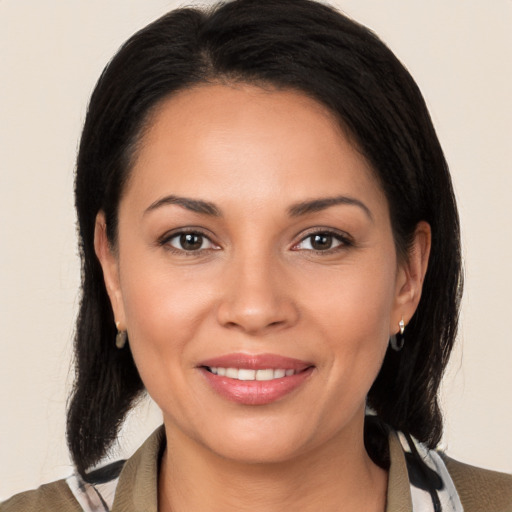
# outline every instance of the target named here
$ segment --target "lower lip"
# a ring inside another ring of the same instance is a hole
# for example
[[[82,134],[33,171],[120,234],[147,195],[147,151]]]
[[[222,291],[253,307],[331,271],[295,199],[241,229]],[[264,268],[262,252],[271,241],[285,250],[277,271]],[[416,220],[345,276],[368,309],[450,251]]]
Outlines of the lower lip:
[[[219,395],[233,402],[246,405],[262,405],[269,404],[278,400],[289,394],[303,384],[313,371],[313,366],[291,376],[265,381],[243,381],[216,375],[212,373],[204,368],[199,368],[210,385]]]

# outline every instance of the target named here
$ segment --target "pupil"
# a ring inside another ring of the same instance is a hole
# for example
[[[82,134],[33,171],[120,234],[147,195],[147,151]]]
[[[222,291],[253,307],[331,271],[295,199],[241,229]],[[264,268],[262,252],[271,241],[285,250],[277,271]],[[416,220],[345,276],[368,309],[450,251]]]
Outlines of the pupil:
[[[331,247],[332,243],[332,235],[318,234],[313,236],[312,245],[313,248],[317,250],[323,250],[328,249]]]
[[[196,250],[201,248],[202,242],[202,237],[203,236],[191,233],[186,234],[182,234],[180,237],[180,243],[182,247],[186,250]]]

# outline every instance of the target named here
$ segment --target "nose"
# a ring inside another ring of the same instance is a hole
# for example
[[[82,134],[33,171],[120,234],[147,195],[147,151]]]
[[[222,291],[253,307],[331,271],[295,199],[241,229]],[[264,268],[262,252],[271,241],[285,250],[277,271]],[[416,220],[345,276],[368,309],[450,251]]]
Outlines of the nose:
[[[262,335],[292,326],[296,323],[299,317],[299,312],[293,297],[293,287],[285,272],[273,258],[253,256],[241,259],[237,261],[232,261],[223,276],[223,295],[217,310],[218,322],[224,327],[241,331],[247,334],[255,336]]]

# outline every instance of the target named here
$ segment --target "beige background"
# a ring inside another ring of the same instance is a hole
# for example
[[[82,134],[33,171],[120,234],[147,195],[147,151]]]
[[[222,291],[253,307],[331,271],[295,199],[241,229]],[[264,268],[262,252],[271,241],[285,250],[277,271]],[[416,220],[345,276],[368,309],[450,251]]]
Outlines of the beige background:
[[[0,498],[70,473],[64,438],[64,413],[70,380],[70,344],[77,301],[78,261],[76,256],[72,191],[74,157],[87,100],[103,66],[122,42],[133,32],[179,3],[157,0],[0,0],[0,368]],[[445,442],[451,455],[478,465],[512,472],[512,347],[510,322],[512,315],[512,234],[512,163],[512,69],[512,0],[340,0],[333,3],[376,31],[393,49],[416,78],[425,95],[452,170],[462,218],[467,281],[460,339],[463,349],[456,352],[443,391],[446,426]],[[123,434],[125,452],[133,449],[159,421],[159,413],[147,402],[136,412]]]

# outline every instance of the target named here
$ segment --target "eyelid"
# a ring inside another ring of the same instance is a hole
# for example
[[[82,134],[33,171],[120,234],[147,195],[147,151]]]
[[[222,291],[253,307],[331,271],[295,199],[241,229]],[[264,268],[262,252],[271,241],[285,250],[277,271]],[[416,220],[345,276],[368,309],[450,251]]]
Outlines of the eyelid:
[[[291,250],[304,250],[321,253],[326,253],[333,252],[341,248],[349,247],[355,245],[353,237],[346,232],[337,229],[324,227],[315,227],[317,228],[312,228],[301,233],[299,240],[292,245]],[[322,251],[313,249],[296,249],[296,247],[307,239],[315,235],[319,235],[322,234],[331,236],[341,243],[334,247]]]
[[[191,226],[186,227],[180,227],[167,232],[165,234],[158,238],[157,243],[160,246],[168,246],[169,251],[175,251],[176,253],[199,254],[204,251],[219,250],[220,246],[212,240],[213,236],[204,229],[199,227]],[[213,247],[191,251],[174,247],[168,243],[175,238],[187,234],[196,234],[203,237],[209,241]]]

